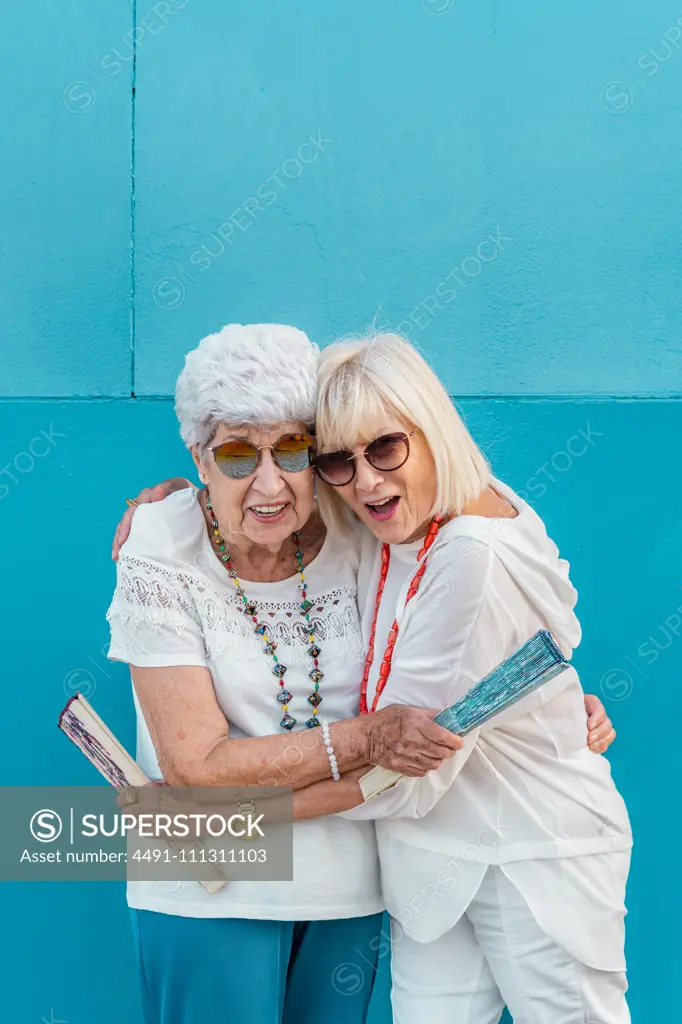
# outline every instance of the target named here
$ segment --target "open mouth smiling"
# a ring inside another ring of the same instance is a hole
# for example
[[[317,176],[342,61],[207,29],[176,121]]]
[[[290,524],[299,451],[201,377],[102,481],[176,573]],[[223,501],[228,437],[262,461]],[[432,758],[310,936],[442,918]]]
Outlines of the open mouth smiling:
[[[397,510],[400,501],[400,497],[395,495],[379,499],[371,503],[364,503],[366,507],[373,519],[380,520],[386,520],[392,517]]]
[[[289,506],[289,502],[285,502],[274,504],[266,504],[249,506],[248,510],[256,519],[266,522],[279,522],[284,516]]]

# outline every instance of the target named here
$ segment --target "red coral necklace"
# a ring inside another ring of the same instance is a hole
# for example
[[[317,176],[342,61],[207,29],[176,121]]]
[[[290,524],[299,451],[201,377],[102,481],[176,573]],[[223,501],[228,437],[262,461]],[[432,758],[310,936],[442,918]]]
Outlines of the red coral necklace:
[[[390,563],[390,545],[384,544],[382,548],[382,568],[376,598],[375,608],[360,693],[360,714],[368,714],[367,693],[370,670],[373,663],[376,628],[381,601]],[[376,689],[371,711],[375,712],[380,697],[390,675],[393,651],[398,635],[398,623],[395,619],[389,632],[387,646],[380,666]],[[417,556],[418,563],[429,550],[436,538],[444,517],[438,514],[433,517],[423,544]],[[406,598],[406,604],[416,595],[426,568],[426,560],[419,567],[412,579]]]

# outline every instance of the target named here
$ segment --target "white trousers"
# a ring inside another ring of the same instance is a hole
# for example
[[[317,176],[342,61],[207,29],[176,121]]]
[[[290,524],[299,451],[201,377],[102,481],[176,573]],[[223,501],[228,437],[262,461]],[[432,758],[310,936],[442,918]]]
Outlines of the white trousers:
[[[506,1004],[516,1024],[629,1024],[630,1017],[625,998],[627,985],[624,972],[597,971],[578,962],[541,930],[523,897],[499,867],[490,867],[464,916],[443,937],[428,943],[418,943],[394,926],[392,961],[394,1024],[497,1024]]]

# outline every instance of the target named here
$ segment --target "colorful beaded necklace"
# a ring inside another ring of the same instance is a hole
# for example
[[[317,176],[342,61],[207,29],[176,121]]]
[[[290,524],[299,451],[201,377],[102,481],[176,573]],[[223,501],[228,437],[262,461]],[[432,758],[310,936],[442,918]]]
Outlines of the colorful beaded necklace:
[[[361,687],[360,700],[360,714],[368,714],[367,693],[370,670],[374,659],[374,648],[377,623],[382,596],[390,565],[390,545],[384,544],[382,548],[382,564],[370,637]],[[398,623],[395,619],[389,632],[387,646],[380,667],[375,696],[370,711],[376,711],[378,702],[390,675],[393,652],[398,635]],[[417,556],[418,563],[429,550],[436,538],[444,517],[436,514],[432,520],[423,544]],[[426,568],[425,560],[417,570],[410,584],[406,599],[406,604],[416,595]]]
[[[206,507],[209,513],[213,534],[212,539],[220,558],[236,587],[236,595],[243,600],[243,613],[251,619],[254,625],[254,632],[261,637],[264,643],[263,652],[273,659],[273,674],[278,677],[280,688],[276,698],[283,707],[284,715],[280,722],[280,728],[290,731],[298,721],[289,714],[288,707],[293,696],[284,686],[283,677],[288,668],[276,656],[277,645],[268,635],[266,624],[258,620],[256,604],[249,600],[233,566],[230,553],[226,549],[226,544],[219,530],[219,526],[213,510],[209,492],[206,487]],[[319,667],[320,646],[315,641],[314,627],[309,614],[313,604],[308,598],[303,562],[303,554],[299,548],[299,530],[292,534],[300,582],[299,586],[301,591],[300,614],[304,617],[306,624],[307,640],[311,645],[306,649],[314,665],[308,675],[314,684],[314,689],[307,699],[313,710],[312,717],[305,722],[308,728],[319,727],[318,708],[323,699],[319,694],[319,682],[324,677]]]

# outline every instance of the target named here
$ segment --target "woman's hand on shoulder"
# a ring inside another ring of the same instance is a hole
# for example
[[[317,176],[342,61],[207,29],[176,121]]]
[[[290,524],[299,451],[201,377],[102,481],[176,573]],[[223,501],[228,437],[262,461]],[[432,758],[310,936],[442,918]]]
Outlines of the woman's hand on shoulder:
[[[137,505],[145,503],[150,503],[163,500],[173,492],[194,486],[187,478],[171,478],[150,488],[144,488],[135,498],[136,505],[131,505],[126,511],[117,526],[112,547],[112,559],[117,560],[122,546],[129,536],[131,523],[136,510]]]
[[[587,724],[588,730],[588,748],[595,753],[604,753],[616,738],[616,732],[602,702],[595,694],[585,694],[584,699],[585,708],[588,718]]]

